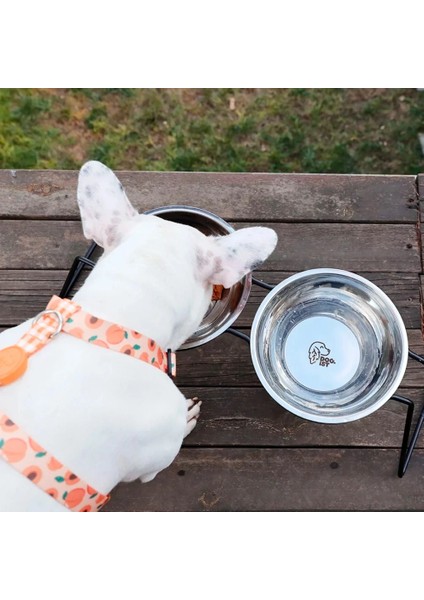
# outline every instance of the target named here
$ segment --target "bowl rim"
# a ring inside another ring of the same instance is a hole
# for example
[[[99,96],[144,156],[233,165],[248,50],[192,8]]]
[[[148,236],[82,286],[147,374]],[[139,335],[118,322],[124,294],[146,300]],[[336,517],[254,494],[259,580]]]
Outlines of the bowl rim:
[[[391,299],[376,285],[367,279],[350,271],[331,268],[316,268],[297,273],[289,277],[278,284],[265,297],[255,314],[251,329],[250,347],[252,362],[256,373],[261,383],[271,397],[289,411],[300,417],[314,422],[331,424],[351,422],[367,416],[375,411],[388,401],[398,388],[404,376],[408,360],[408,350],[409,346],[405,324],[397,308]],[[268,303],[283,289],[297,280],[308,278],[315,275],[341,275],[360,282],[373,291],[392,310],[401,339],[401,359],[393,382],[379,400],[366,407],[351,414],[338,416],[318,415],[313,415],[309,412],[303,411],[285,400],[282,396],[275,391],[269,383],[263,371],[257,350],[258,334],[260,323]]]
[[[160,216],[160,214],[163,214],[172,210],[177,210],[184,213],[191,214],[202,214],[211,218],[220,224],[231,233],[235,232],[234,227],[222,218],[209,210],[189,205],[183,205],[174,204],[170,205],[166,205],[154,208],[147,210],[142,213],[146,215]]]

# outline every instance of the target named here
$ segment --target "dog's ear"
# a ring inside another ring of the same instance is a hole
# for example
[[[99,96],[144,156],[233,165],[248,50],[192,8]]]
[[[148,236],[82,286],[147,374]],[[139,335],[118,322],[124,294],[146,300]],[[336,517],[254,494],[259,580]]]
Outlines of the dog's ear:
[[[98,161],[89,161],[82,166],[79,173],[77,197],[80,210],[84,234],[87,239],[93,240],[107,251],[117,245],[126,231],[131,227],[134,219],[138,214],[129,201],[126,195],[122,185],[111,170]]]
[[[274,230],[264,227],[249,227],[221,237],[208,238],[208,248],[200,252],[198,256],[198,264],[203,278],[210,283],[222,285],[227,289],[240,280],[244,275],[258,267],[273,251],[277,243],[277,235]]]

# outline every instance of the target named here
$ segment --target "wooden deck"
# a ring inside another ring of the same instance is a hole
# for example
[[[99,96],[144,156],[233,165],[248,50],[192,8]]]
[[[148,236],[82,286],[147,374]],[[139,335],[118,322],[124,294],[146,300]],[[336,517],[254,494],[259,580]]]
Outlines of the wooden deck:
[[[344,425],[323,425],[302,420],[280,407],[261,387],[253,369],[247,343],[225,334],[198,349],[178,353],[178,385],[187,396],[198,395],[203,401],[201,419],[173,464],[149,484],[136,483],[119,485],[105,511],[155,511],[424,510],[424,440],[421,436],[404,479],[396,477],[405,417],[405,407],[391,400],[369,417]],[[377,284],[392,298],[406,322],[411,350],[424,354],[421,311],[423,272],[419,192],[424,200],[424,176],[363,176],[268,174],[138,173],[121,172],[119,176],[132,202],[141,210],[168,204],[186,204],[207,208],[235,225],[269,223],[280,235],[277,249],[257,277],[274,284],[295,272],[317,267],[333,267],[355,271]],[[88,244],[83,238],[76,202],[77,172],[39,171],[0,171],[0,330],[16,324],[43,309],[52,293],[58,293],[75,256],[85,253]],[[416,402],[415,420],[424,400],[424,368],[413,362],[408,367],[399,392]],[[254,287],[248,305],[236,325],[248,333],[253,315],[266,291]]]

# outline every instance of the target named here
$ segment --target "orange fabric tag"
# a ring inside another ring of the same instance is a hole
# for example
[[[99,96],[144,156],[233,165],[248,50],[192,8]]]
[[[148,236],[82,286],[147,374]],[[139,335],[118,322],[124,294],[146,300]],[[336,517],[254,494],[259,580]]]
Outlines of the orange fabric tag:
[[[214,301],[221,300],[224,287],[221,285],[214,284],[213,287],[212,301]]]
[[[26,352],[21,347],[14,345],[0,350],[0,385],[6,385],[13,382],[23,375],[27,368],[28,364],[28,358]]]

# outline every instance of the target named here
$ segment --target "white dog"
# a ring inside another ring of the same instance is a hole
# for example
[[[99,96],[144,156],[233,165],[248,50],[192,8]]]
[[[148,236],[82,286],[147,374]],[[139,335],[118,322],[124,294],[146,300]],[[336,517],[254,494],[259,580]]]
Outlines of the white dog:
[[[65,333],[61,333],[30,358],[27,372],[13,383],[0,387],[0,410],[77,475],[105,495],[121,481],[129,482],[139,477],[143,483],[152,480],[158,472],[169,466],[179,451],[184,437],[194,428],[200,405],[186,400],[166,374],[144,362],[85,342]],[[209,305],[213,283],[229,287],[268,257],[276,245],[277,237],[273,230],[261,227],[245,228],[223,237],[206,237],[196,229],[138,213],[130,204],[120,183],[113,173],[101,163],[90,161],[79,172],[78,199],[85,236],[104,248],[104,254],[74,299],[86,312],[144,334],[155,340],[163,348],[176,350],[198,327]],[[0,457],[0,511],[49,510],[68,510]],[[15,344],[30,327],[32,320],[0,334],[0,349]]]

